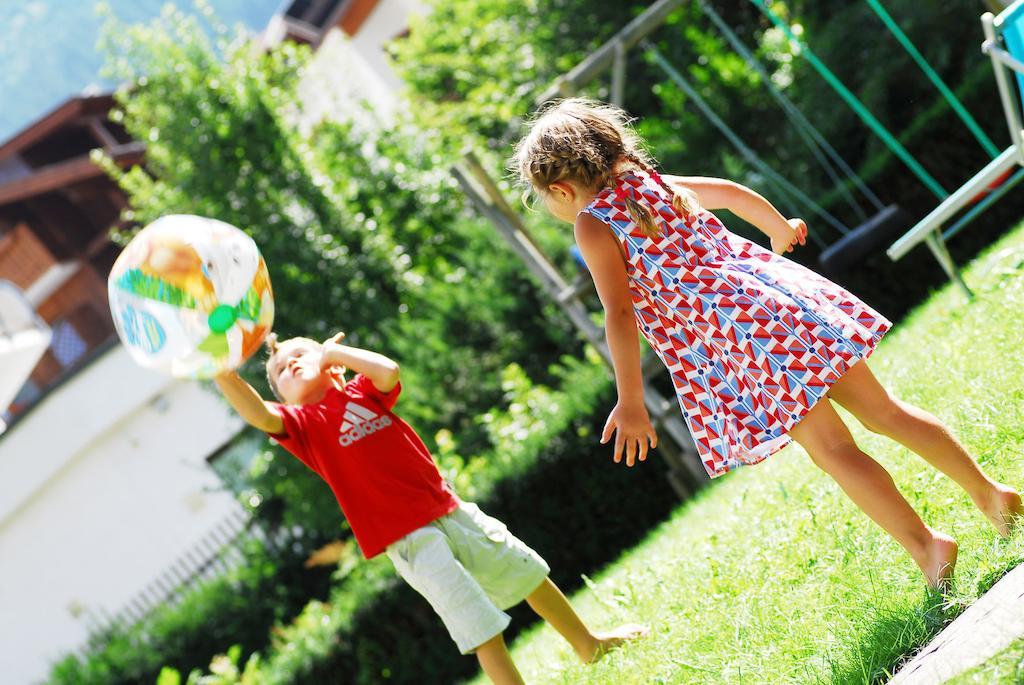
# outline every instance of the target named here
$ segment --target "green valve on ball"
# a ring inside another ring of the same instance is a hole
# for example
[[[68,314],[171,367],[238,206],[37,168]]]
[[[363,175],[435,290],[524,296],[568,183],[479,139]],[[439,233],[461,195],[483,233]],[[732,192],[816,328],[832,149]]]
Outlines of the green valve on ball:
[[[237,313],[235,307],[223,304],[221,304],[211,311],[208,317],[208,325],[211,331],[217,333],[223,333],[233,325],[237,317]]]

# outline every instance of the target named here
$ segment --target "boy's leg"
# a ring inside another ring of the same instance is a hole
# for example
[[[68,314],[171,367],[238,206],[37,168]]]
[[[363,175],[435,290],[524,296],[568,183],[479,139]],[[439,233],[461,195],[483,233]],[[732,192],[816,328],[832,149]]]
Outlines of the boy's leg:
[[[482,670],[495,685],[523,685],[524,681],[511,658],[504,641],[503,634],[499,634],[477,648],[476,654]]]
[[[1001,535],[1008,535],[1014,519],[1024,514],[1020,495],[1013,488],[992,480],[982,469],[946,426],[930,413],[893,396],[879,383],[865,362],[861,361],[854,365],[830,390],[828,395],[855,416],[869,430],[890,437],[914,452],[955,481],[968,493],[976,505],[990,520]]]
[[[583,661],[590,661],[597,654],[599,646],[598,639],[581,620],[565,597],[549,578],[545,578],[541,583],[526,599],[531,608],[567,640]]]
[[[485,514],[473,503],[464,502],[457,511],[445,519],[443,525],[452,540],[458,540],[456,546],[471,572],[498,607],[505,608],[517,605],[525,599],[533,610],[564,636],[582,660],[588,663],[627,640],[644,635],[649,631],[644,626],[626,625],[606,633],[593,634],[578,616],[562,593],[549,579],[550,568],[538,554],[509,532],[504,523]]]
[[[646,627],[635,625],[625,625],[606,633],[593,633],[582,621],[563,594],[549,578],[545,579],[526,599],[531,608],[565,638],[584,662],[590,662],[600,658],[603,654],[630,639],[645,635],[648,631]]]
[[[494,668],[496,673],[508,672],[508,667],[502,671],[500,654],[505,650],[503,640],[499,650],[493,643],[496,637],[500,639],[510,620],[509,616],[498,608],[453,553],[449,545],[450,541],[443,530],[447,516],[406,536],[388,548],[387,553],[400,576],[429,602],[444,624],[460,652],[467,655],[476,652],[481,663]],[[505,678],[494,682],[522,682]],[[510,673],[516,673],[513,666]]]

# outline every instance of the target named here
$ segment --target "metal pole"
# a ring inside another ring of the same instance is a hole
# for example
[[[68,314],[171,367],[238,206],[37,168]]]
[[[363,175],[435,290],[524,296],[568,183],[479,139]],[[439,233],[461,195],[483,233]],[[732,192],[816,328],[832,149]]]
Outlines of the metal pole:
[[[1017,157],[1020,163],[1024,165],[1024,140],[1022,140],[1022,126],[1018,108],[1019,104],[1012,95],[1012,88],[1006,74],[1007,68],[1003,60],[1011,57],[998,47],[994,24],[994,16],[990,13],[985,13],[981,19],[985,40],[981,49],[989,55],[993,65],[995,76],[1011,139],[1013,146],[1017,148]]]
[[[671,11],[684,4],[688,0],[658,0],[628,24],[613,37],[566,74],[560,77],[534,101],[537,106],[557,97],[570,96],[594,79],[612,64],[619,43],[623,50],[628,50],[642,39],[661,26],[665,19]]]
[[[495,184],[472,152],[467,152],[462,163],[452,168],[452,172],[473,204],[498,230],[541,283],[548,295],[558,303],[584,337],[599,353],[606,365],[611,366],[611,356],[603,333],[593,322],[578,296],[570,297],[564,295],[572,289],[532,240],[518,215],[512,210]],[[645,402],[654,424],[663,427],[679,450],[665,449],[664,455],[670,467],[670,481],[681,498],[689,495],[693,488],[680,486],[686,482],[697,484],[707,481],[706,473],[695,452],[690,434],[677,407],[658,392],[645,376],[644,383]]]
[[[916,47],[878,0],[865,0],[875,13],[904,48],[946,100],[955,112],[976,138],[989,155],[994,158],[1001,152],[982,129]]]
[[[802,55],[819,73],[825,80],[883,142],[915,175],[927,188],[942,201],[950,194],[924,168],[817,56],[809,47],[794,34],[790,26],[781,20],[768,6],[766,0],[751,0],[787,37],[791,41],[799,46]]]
[[[927,245],[950,279],[960,287],[969,300],[973,300],[974,295],[963,279],[942,238],[937,227],[936,230],[928,234],[925,240]]]
[[[621,41],[616,43],[615,54],[612,71],[611,88],[611,102],[617,106],[622,108],[624,101],[624,85],[626,76],[627,56],[627,49]]]
[[[862,220],[868,219],[836,174],[828,160],[835,164],[853,184],[871,203],[877,211],[882,211],[885,207],[874,193],[852,169],[820,132],[778,87],[772,81],[764,66],[739,38],[719,14],[706,2],[702,0],[701,5],[702,9],[725,37],[735,51],[742,56],[749,65],[753,67],[773,97],[788,115],[806,142],[809,148],[825,169]],[[822,151],[828,156],[822,159]]]
[[[704,115],[737,149],[751,165],[780,185],[784,187],[825,221],[842,234],[848,233],[849,229],[807,195],[764,163],[756,153],[743,142],[713,110],[696,90],[661,54],[653,44],[645,42],[644,46],[650,53],[655,61],[678,87],[688,96]],[[809,231],[809,235],[823,250],[827,246],[815,231]]]

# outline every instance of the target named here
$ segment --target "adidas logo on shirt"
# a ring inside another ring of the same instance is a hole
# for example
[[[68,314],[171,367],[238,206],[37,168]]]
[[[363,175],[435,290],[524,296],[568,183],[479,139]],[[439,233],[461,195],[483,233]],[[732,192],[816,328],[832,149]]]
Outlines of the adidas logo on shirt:
[[[372,410],[350,401],[346,407],[344,418],[340,428],[339,445],[348,446],[361,439],[393,424],[392,419],[386,415],[379,415]]]

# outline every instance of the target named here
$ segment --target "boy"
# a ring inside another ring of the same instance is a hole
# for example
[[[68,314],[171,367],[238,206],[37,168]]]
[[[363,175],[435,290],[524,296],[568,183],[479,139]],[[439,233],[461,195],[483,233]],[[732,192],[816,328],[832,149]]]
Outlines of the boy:
[[[586,627],[548,575],[550,568],[539,555],[509,533],[502,523],[482,513],[476,505],[460,501],[445,482],[418,434],[391,411],[401,391],[399,365],[382,354],[343,345],[343,332],[321,344],[307,338],[294,338],[278,343],[273,335],[267,343],[271,353],[266,365],[269,383],[279,402],[265,402],[252,387],[233,372],[220,375],[214,381],[244,420],[272,437],[326,481],[335,494],[360,547],[367,559],[385,551],[401,577],[430,602],[463,654],[475,652],[482,669],[494,683],[523,683],[501,636],[511,619],[503,610],[524,600],[568,640],[583,662],[595,661],[606,651],[647,632],[643,626],[625,625],[609,633],[595,634]],[[357,375],[346,383],[342,374],[351,368]]]

